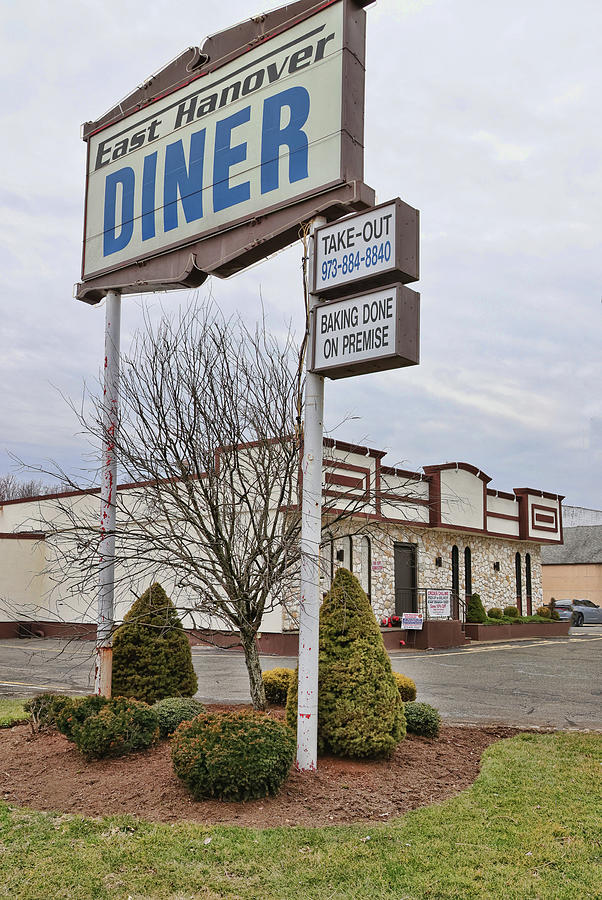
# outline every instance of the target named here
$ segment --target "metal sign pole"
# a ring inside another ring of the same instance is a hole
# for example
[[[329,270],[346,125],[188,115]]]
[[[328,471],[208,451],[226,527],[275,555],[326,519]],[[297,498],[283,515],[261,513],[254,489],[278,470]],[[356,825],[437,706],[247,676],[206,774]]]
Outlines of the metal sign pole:
[[[298,700],[297,733],[297,768],[301,771],[311,771],[317,769],[318,683],[320,586],[319,581],[319,552],[321,537],[324,382],[322,377],[306,370],[304,431],[302,471],[302,512],[299,635]],[[313,264],[313,231],[327,220],[323,217],[316,217],[312,223],[312,234],[310,254],[310,289],[313,282],[311,268]],[[320,302],[316,296],[309,294],[310,310]],[[312,349],[308,344],[308,359]]]
[[[112,635],[114,620],[114,583],[115,547],[117,464],[114,449],[114,436],[118,423],[119,361],[120,347],[121,297],[119,292],[110,290],[106,296],[103,426],[104,437],[101,494],[99,559],[99,581],[95,681],[95,693],[110,697],[112,676]]]

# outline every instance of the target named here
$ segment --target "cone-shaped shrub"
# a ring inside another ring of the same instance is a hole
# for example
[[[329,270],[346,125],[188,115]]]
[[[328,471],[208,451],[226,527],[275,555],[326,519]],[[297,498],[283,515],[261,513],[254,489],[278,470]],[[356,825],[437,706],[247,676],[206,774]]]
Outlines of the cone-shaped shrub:
[[[113,696],[132,697],[150,704],[165,697],[191,696],[197,691],[197,679],[193,667],[189,641],[173,605],[160,584],[156,583],[149,587],[133,605],[124,618],[123,624],[116,630],[113,640],[113,659],[112,690]]]
[[[466,622],[471,623],[485,623],[487,616],[479,594],[477,593],[473,593],[468,597],[466,608]]]
[[[348,570],[340,568],[337,572],[330,591],[325,597],[320,610],[320,630],[318,724],[319,751],[350,757],[381,757],[390,755],[405,734],[405,721],[402,702],[378,626],[366,595],[357,579]],[[292,679],[287,704],[287,722],[296,725],[297,681]]]

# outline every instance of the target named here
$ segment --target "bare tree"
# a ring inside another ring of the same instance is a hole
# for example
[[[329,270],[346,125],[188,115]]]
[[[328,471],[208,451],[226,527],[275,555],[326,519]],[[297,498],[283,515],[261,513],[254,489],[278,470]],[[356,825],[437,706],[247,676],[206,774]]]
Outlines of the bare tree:
[[[52,494],[69,488],[63,482],[53,485],[49,485],[38,479],[31,479],[20,481],[12,474],[0,475],[0,502],[4,502],[14,500]]]
[[[121,363],[119,423],[115,433],[105,434],[102,393],[92,399],[90,416],[72,406],[89,441],[98,448],[111,439],[123,488],[113,493],[116,506],[116,592],[132,596],[157,579],[164,582],[177,607],[192,625],[209,633],[226,631],[235,635],[244,652],[254,707],[266,707],[256,637],[266,613],[278,606],[296,605],[300,556],[300,482],[303,346],[300,353],[289,334],[280,343],[267,332],[264,321],[251,333],[238,317],[227,322],[210,304],[190,307],[177,317],[164,317],[156,329],[148,322]],[[58,588],[62,610],[81,611],[82,597],[95,598],[98,575],[100,530],[97,509],[96,473],[92,473],[89,491],[71,481],[78,494],[61,496],[41,505],[41,519],[29,524],[44,533],[49,575]],[[340,525],[348,535],[372,531],[370,517],[363,515],[365,495],[341,487],[334,509],[326,506],[324,531],[335,535]],[[69,477],[59,469],[36,469],[69,484]]]
[[[299,423],[301,386],[299,356],[290,335],[280,345],[266,330],[264,322],[251,333],[238,318],[226,322],[210,305],[191,307],[177,318],[164,318],[156,330],[149,325],[137,336],[130,354],[121,360],[119,424],[115,434],[103,434],[102,397],[96,397],[91,418],[80,422],[97,445],[111,437],[122,480],[132,487],[117,492],[116,560],[120,581],[130,585],[165,577],[178,596],[177,607],[203,626],[236,632],[245,655],[254,707],[266,706],[256,640],[265,612],[294,593],[299,561],[300,518],[298,509]],[[60,499],[60,516],[53,514],[53,527],[44,528],[53,547],[54,562],[76,579],[78,592],[90,590],[97,572],[99,529],[86,510]]]

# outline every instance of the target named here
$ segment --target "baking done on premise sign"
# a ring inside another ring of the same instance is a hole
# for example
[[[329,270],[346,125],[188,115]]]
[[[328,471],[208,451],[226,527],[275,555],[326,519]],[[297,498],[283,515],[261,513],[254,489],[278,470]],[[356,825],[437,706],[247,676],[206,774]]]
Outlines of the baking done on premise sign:
[[[83,277],[88,278],[168,250],[277,206],[341,180],[342,64],[344,3],[337,2],[229,63],[90,136],[88,151]]]

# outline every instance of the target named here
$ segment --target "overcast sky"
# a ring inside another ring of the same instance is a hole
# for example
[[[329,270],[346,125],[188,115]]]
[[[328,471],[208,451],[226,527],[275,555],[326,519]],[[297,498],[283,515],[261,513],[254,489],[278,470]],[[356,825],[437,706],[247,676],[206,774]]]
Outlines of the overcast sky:
[[[333,436],[389,450],[388,462],[416,469],[436,462],[467,461],[483,469],[501,491],[526,486],[564,494],[567,503],[602,508],[602,375],[600,241],[602,232],[601,63],[602,5],[596,0],[492,0],[380,0],[367,10],[367,44],[365,181],[376,190],[379,203],[397,195],[421,211],[421,312],[421,364],[417,367],[326,383],[326,422]],[[85,158],[79,125],[96,117],[184,49],[250,15],[281,4],[178,0],[85,0],[3,1],[2,38],[0,305],[0,473],[14,470],[10,452],[33,464],[51,456],[74,472],[83,465],[87,449],[63,396],[78,400],[83,384],[97,378],[103,353],[104,310],[71,299],[80,270]],[[209,288],[225,314],[240,310],[252,323],[259,313],[261,296],[273,329],[303,326],[298,245],[227,281],[213,279],[199,290],[203,297]],[[187,293],[123,298],[122,349],[140,324],[142,307],[175,309],[190,297]]]

